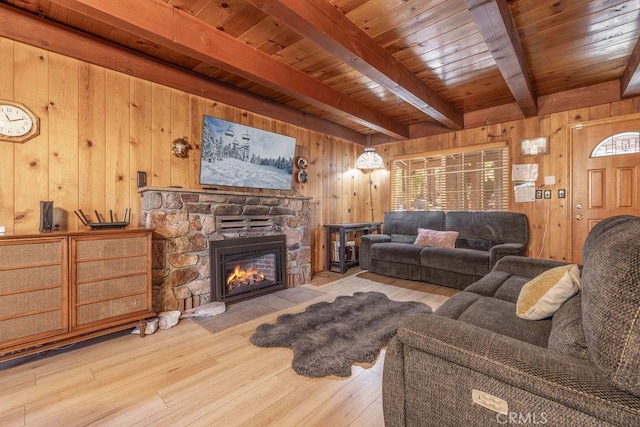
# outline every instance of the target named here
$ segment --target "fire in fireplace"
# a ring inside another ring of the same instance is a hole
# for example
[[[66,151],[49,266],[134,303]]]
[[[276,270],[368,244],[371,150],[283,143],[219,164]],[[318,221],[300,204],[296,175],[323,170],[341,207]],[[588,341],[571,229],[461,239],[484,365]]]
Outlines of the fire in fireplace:
[[[211,280],[211,294],[215,301],[231,303],[287,288],[284,278],[286,278],[286,240],[284,235],[247,238],[229,239],[210,242]]]
[[[228,276],[226,281],[226,285],[229,289],[233,289],[241,286],[250,285],[261,282],[261,281],[265,280],[265,274],[255,268],[250,269],[252,270],[245,270],[240,267],[240,264],[237,264],[234,269],[233,273]]]

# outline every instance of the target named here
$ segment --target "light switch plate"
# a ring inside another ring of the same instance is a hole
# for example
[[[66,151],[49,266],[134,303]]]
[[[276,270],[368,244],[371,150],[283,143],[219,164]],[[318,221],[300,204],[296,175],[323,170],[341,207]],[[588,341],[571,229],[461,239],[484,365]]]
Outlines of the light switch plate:
[[[145,187],[147,184],[147,177],[146,172],[142,171],[137,171],[137,187]]]

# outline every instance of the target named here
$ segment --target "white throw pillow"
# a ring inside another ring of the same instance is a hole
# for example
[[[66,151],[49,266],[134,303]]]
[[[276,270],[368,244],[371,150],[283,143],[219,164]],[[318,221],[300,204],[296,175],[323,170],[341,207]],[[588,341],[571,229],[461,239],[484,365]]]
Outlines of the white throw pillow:
[[[417,245],[439,247],[443,247],[454,248],[456,240],[459,234],[457,231],[441,231],[428,229],[418,228],[418,235],[413,244]]]
[[[518,317],[529,320],[539,320],[552,316],[561,305],[579,291],[580,287],[580,274],[579,267],[575,264],[569,264],[547,270],[525,284],[521,290],[516,305],[516,313]]]

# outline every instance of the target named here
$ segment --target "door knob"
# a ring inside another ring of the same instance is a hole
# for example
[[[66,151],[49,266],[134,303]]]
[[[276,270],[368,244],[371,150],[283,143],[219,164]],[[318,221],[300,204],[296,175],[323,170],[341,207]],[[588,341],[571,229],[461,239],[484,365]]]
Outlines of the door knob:
[[[584,217],[582,216],[584,215],[576,215],[575,218],[577,221],[582,221]]]
[[[576,206],[576,209],[583,209],[583,205],[580,203],[579,202]]]

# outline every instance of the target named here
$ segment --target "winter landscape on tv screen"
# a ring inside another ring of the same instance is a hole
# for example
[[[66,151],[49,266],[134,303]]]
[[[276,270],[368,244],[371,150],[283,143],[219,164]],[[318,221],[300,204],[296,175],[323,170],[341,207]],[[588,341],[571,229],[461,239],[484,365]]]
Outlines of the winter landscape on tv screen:
[[[296,139],[291,137],[204,115],[201,154],[200,184],[210,186],[229,186],[287,190],[291,189]]]

